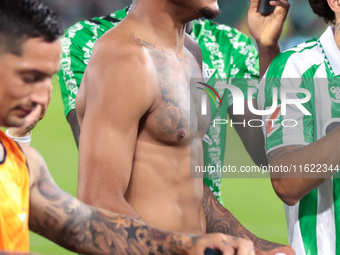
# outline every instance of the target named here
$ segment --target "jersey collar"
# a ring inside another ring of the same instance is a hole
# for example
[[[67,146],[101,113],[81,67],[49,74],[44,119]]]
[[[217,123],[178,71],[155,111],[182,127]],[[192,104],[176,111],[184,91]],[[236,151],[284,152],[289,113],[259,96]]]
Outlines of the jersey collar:
[[[320,42],[325,54],[327,59],[328,59],[333,71],[336,76],[340,75],[340,61],[339,63],[340,55],[340,51],[336,43],[334,36],[334,28],[333,26],[329,26],[320,38]]]

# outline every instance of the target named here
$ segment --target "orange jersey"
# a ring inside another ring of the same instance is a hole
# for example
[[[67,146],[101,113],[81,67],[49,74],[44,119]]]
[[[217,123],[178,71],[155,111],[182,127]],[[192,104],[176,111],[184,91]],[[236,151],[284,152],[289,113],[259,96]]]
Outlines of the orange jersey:
[[[29,178],[29,172],[25,157],[19,146],[10,138],[5,135],[5,133],[0,130],[0,140],[5,149],[3,161],[0,164],[0,250],[23,252],[29,252],[29,235],[28,224],[29,202],[29,191],[30,187]]]

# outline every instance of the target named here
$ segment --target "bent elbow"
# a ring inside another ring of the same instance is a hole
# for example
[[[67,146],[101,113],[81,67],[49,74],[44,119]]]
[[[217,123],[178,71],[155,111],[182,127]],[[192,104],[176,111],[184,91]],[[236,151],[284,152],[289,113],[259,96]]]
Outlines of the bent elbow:
[[[293,206],[299,202],[300,198],[297,193],[295,195],[292,189],[292,188],[284,184],[285,180],[281,179],[272,179],[272,184],[275,192],[280,199],[286,204],[290,206]]]
[[[298,199],[292,196],[284,196],[279,198],[286,204],[290,206],[293,206],[298,203],[300,199]]]

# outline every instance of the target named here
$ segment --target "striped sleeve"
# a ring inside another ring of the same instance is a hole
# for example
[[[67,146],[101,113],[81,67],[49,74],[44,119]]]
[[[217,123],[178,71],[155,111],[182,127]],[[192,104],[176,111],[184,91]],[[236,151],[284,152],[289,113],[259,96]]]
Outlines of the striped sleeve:
[[[267,154],[271,151],[284,146],[297,144],[302,145],[307,145],[313,141],[314,132],[313,111],[311,102],[313,97],[314,91],[311,79],[305,78],[306,73],[310,74],[310,69],[314,67],[310,62],[304,59],[305,52],[299,52],[295,49],[282,53],[273,61],[260,85],[260,89],[258,97],[259,106],[263,110],[271,110],[268,114],[263,116],[264,125],[263,130],[266,141],[266,148]],[[294,104],[287,104],[286,100],[282,102],[282,95],[286,95],[287,99],[303,100],[308,94],[308,91],[312,98],[307,102],[301,104],[305,110],[304,112]],[[277,107],[272,106],[276,99],[277,101]]]

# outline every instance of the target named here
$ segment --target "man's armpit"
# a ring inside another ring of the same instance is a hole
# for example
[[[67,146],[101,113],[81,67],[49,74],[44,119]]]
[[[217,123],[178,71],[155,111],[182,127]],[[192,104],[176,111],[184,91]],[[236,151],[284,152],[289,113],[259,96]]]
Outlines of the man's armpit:
[[[291,151],[296,151],[306,146],[304,145],[289,145],[287,146],[281,147],[273,151],[271,151],[268,155],[268,161],[269,163],[273,162],[276,158],[280,157]]]

